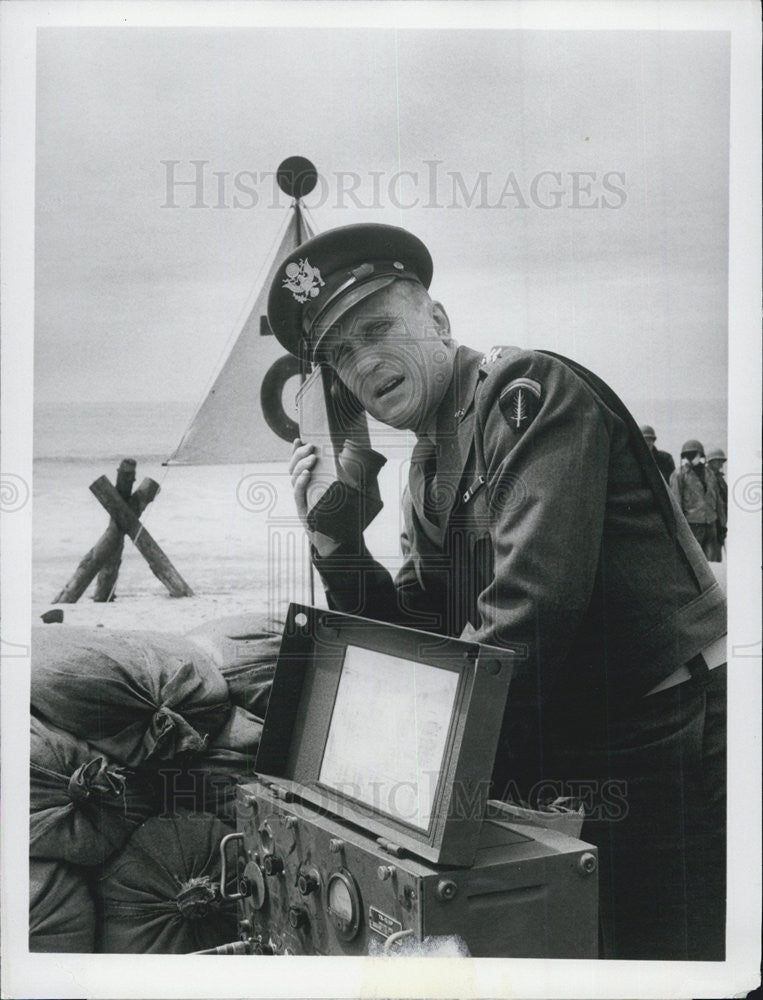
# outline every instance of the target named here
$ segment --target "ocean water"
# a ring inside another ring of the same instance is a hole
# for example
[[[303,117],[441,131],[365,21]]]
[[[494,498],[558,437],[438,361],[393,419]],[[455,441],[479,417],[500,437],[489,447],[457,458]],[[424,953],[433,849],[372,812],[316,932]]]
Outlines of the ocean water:
[[[154,403],[150,402],[104,403],[100,402],[36,404],[34,414],[34,460],[88,461],[93,459],[118,461],[127,456],[160,464],[170,456],[177,447],[195,411],[195,404],[191,402]]]
[[[72,403],[38,404],[34,416],[34,455],[36,460],[88,461],[94,459],[116,461],[128,457],[160,464],[174,452],[195,412],[195,404],[190,402],[151,403]],[[677,462],[683,440],[699,437],[707,449],[720,446],[727,450],[727,404],[725,400],[659,400],[625,399],[638,424],[648,423],[654,426],[658,437],[658,447],[672,453]],[[288,446],[284,444],[284,460],[288,460]]]

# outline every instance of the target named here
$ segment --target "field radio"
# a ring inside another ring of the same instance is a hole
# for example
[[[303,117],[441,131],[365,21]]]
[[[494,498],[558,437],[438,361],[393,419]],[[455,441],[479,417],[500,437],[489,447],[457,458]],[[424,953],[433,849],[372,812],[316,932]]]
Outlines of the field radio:
[[[590,958],[597,955],[597,849],[561,832],[519,822],[510,805],[488,799],[489,782],[513,668],[513,652],[315,608],[290,605],[253,779],[238,787],[238,830],[223,840],[221,888],[227,899],[239,899],[241,949],[258,954],[305,955],[361,955],[398,952],[443,937],[459,937],[472,956]]]
[[[315,366],[297,393],[300,435],[302,440],[315,446],[317,461],[313,467],[308,495],[307,523],[311,531],[318,531],[338,541],[354,544],[383,507],[377,481],[378,473],[386,462],[386,458],[371,448],[366,413],[358,400],[344,385],[329,366],[320,364]]]

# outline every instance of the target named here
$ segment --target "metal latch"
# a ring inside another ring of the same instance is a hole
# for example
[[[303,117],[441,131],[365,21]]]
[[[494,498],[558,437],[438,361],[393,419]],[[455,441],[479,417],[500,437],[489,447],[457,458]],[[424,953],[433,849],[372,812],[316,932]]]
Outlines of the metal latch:
[[[381,837],[378,837],[376,842],[386,852],[396,857],[402,857],[404,853],[404,849],[398,845]]]
[[[276,784],[271,784],[270,789],[276,797],[286,802],[292,802],[294,799],[294,793]]]

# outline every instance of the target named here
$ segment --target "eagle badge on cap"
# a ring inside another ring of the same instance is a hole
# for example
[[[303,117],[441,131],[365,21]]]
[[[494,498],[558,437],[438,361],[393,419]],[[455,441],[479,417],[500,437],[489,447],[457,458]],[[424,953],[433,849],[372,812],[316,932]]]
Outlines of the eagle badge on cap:
[[[308,259],[304,258],[296,262],[290,262],[285,269],[286,278],[281,285],[290,291],[297,302],[303,303],[319,294],[320,287],[326,284],[321,277],[320,270],[310,264]]]
[[[534,379],[526,378],[519,378],[512,381],[502,392],[499,398],[499,407],[508,426],[517,434],[522,433],[534,419],[540,407],[542,391],[542,385]]]

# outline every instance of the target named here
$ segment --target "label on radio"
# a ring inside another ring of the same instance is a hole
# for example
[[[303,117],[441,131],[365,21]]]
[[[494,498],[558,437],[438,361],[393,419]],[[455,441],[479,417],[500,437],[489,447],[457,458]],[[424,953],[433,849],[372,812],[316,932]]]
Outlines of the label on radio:
[[[402,930],[402,924],[398,921],[379,910],[373,906],[369,906],[369,928],[383,937],[388,938],[391,934]]]

